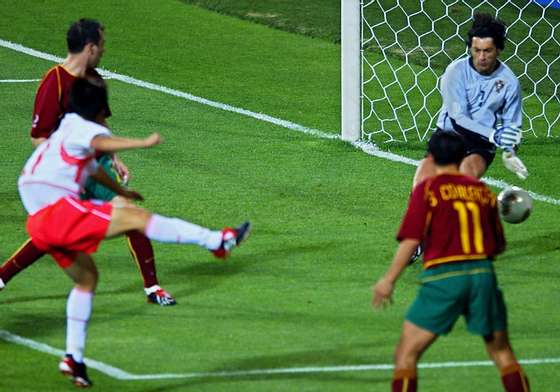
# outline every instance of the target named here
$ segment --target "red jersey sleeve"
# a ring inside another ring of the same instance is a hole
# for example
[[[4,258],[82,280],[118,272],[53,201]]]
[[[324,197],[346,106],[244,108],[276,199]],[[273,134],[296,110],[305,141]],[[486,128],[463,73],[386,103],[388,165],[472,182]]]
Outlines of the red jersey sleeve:
[[[412,239],[423,240],[428,223],[429,217],[429,207],[431,202],[428,183],[423,181],[414,188],[409,200],[408,206],[397,235],[397,240],[401,241],[407,238]]]
[[[49,70],[43,79],[37,91],[35,99],[32,124],[31,135],[34,138],[48,138],[55,128],[59,118],[63,113],[61,104],[62,90],[62,85],[60,71],[57,66]]]

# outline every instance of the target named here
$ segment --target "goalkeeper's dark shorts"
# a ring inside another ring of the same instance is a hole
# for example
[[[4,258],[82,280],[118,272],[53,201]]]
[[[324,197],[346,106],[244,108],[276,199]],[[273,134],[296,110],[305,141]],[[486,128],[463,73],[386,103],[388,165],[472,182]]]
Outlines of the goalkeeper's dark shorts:
[[[477,133],[464,129],[454,131],[462,135],[465,141],[467,151],[467,155],[478,154],[485,160],[487,169],[491,165],[495,157],[496,153],[496,146],[483,136]],[[442,131],[438,127],[437,131]]]
[[[97,199],[97,200],[110,201],[116,196],[116,193],[95,181],[90,177],[86,182],[83,193],[79,196],[82,200]],[[113,164],[113,160],[110,155],[104,154],[97,158],[98,163],[105,171],[109,176],[119,183],[121,182],[120,177],[114,168]]]
[[[464,316],[469,331],[480,336],[487,336],[498,331],[507,331],[507,312],[502,293],[498,286],[492,262],[488,260],[480,260],[451,263],[424,270],[420,275],[421,287],[415,300],[407,312],[406,319],[414,324],[435,334],[440,335],[449,333],[460,316]]]

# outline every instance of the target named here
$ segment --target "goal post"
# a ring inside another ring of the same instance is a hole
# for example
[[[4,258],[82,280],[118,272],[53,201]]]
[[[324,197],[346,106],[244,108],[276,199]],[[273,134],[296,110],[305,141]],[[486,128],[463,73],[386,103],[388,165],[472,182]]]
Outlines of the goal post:
[[[361,114],[361,0],[341,0],[341,90],[342,98],[341,105],[342,139],[346,141],[355,141],[361,138],[361,125],[362,121]]]
[[[341,0],[342,139],[370,141],[376,144],[391,142],[423,141],[434,127],[441,107],[441,96],[439,90],[439,79],[450,62],[467,55],[465,39],[475,13],[482,12],[492,14],[507,23],[507,46],[499,58],[510,67],[520,80],[523,98],[523,128],[526,138],[560,137],[560,8],[560,0],[491,0],[473,1],[440,0],[436,1],[414,0]]]

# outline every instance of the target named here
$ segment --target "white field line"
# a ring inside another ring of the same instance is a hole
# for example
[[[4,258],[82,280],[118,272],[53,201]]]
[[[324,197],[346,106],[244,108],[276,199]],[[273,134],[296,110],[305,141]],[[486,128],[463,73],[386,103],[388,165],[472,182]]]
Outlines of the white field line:
[[[125,83],[178,97],[222,110],[232,112],[274,124],[275,125],[324,139],[329,139],[340,140],[340,135],[326,132],[317,129],[309,128],[299,124],[260,113],[255,112],[214,101],[160,85],[136,79],[132,77],[101,69],[97,70],[105,77],[121,81]],[[369,155],[396,162],[417,166],[419,162],[412,159],[388,152],[382,151],[378,147],[371,143],[357,141],[350,144]],[[10,41],[0,39],[0,46],[35,57],[59,63],[63,61],[63,58],[46,53],[38,51]],[[560,205],[560,200],[546,195],[539,194],[529,191],[533,199],[555,205]],[[501,180],[488,177],[484,177],[483,180],[490,185],[495,186],[502,189],[511,187],[512,185]]]
[[[226,378],[256,376],[276,375],[280,374],[291,375],[295,374],[312,373],[351,372],[362,371],[388,371],[393,369],[393,364],[375,364],[332,366],[318,367],[320,366],[283,368],[260,369],[229,371],[178,373],[144,374],[133,374],[101,362],[86,358],[85,361],[88,367],[115,379],[127,381],[136,380],[186,379],[199,378]],[[61,357],[64,355],[64,351],[36,341],[16,335],[4,330],[0,330],[0,338],[10,343],[16,344],[45,353]],[[450,361],[452,362],[420,363],[419,368],[439,369],[446,368],[471,367],[483,367],[494,366],[493,362],[489,361]],[[543,358],[541,359],[532,359],[520,360],[520,364],[529,365],[560,364],[560,358]]]
[[[2,79],[4,80],[0,80],[0,83],[27,83],[34,82],[38,82],[42,79]]]

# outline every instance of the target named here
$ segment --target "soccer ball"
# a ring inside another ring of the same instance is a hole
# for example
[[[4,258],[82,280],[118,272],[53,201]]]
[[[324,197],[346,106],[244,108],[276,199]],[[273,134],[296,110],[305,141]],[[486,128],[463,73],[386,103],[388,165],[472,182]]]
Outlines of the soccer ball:
[[[498,196],[498,208],[501,218],[508,223],[518,224],[526,220],[529,216],[532,210],[532,199],[528,192],[518,187],[514,187],[503,190]]]

